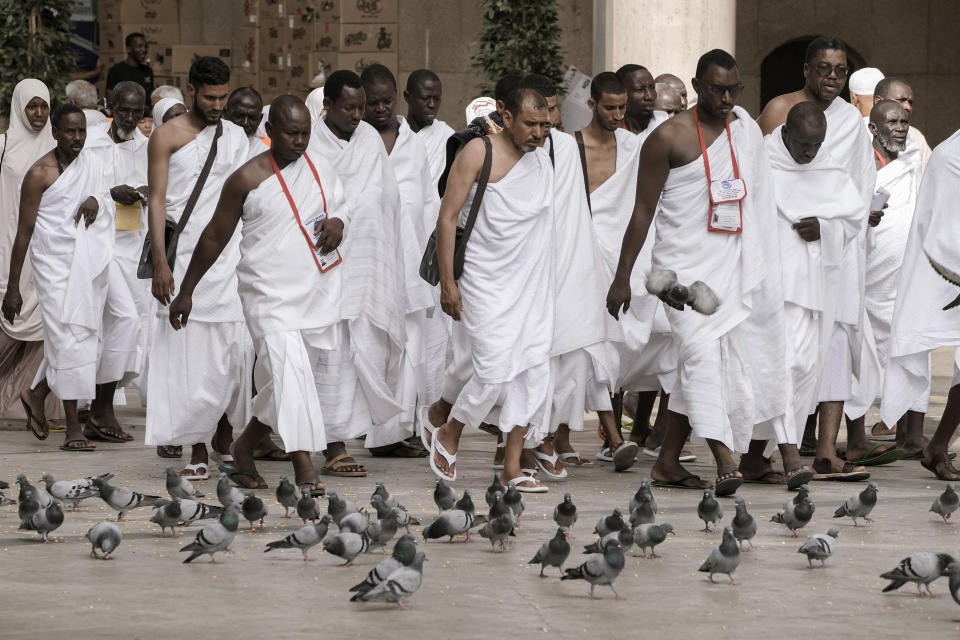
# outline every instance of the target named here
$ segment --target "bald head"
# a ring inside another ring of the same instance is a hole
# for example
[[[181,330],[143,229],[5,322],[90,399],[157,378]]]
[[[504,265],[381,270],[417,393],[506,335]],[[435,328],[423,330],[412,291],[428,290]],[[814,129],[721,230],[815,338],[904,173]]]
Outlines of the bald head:
[[[309,111],[303,100],[296,96],[287,94],[280,96],[271,103],[268,115],[268,122],[275,126],[279,126],[289,121],[305,117],[309,120]]]
[[[686,110],[687,104],[687,90],[683,81],[675,75],[668,73],[659,74],[655,79],[655,83],[666,85],[670,87],[679,94],[682,100],[682,108]]]
[[[668,117],[672,117],[683,110],[683,99],[681,95],[673,86],[659,82],[655,84],[657,96],[654,109],[668,113]]]
[[[814,160],[825,138],[827,127],[827,122],[822,110],[815,102],[801,102],[792,107],[782,128],[781,134],[784,143],[792,158],[799,164],[807,164]]]
[[[879,144],[888,154],[893,156],[905,150],[909,125],[909,115],[899,102],[892,100],[882,100],[874,105],[870,112],[869,129],[874,138],[875,145]]]
[[[305,151],[309,142],[312,122],[309,111],[302,99],[290,94],[280,96],[271,102],[266,128],[267,133],[271,140],[271,150],[278,162],[288,163],[297,160]]]

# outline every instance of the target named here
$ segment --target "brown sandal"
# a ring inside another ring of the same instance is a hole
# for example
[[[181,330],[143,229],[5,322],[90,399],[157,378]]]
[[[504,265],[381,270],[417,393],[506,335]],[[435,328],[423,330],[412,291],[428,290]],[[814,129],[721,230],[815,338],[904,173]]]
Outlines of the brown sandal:
[[[940,454],[931,459],[923,457],[920,460],[921,465],[926,469],[934,473],[938,480],[945,481],[955,481],[960,480],[960,474],[950,463],[949,459],[944,454]]]
[[[341,477],[366,477],[367,471],[365,467],[359,463],[347,453],[343,452],[323,464],[320,470],[320,474]]]

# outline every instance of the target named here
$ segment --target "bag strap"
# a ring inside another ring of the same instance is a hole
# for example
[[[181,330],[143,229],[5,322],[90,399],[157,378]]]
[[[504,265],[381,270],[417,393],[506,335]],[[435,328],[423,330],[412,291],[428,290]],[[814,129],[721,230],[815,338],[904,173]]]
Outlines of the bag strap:
[[[222,120],[218,122],[210,150],[200,174],[186,204],[183,212],[176,226],[176,233],[179,234],[183,231],[199,198],[200,194],[212,168],[217,152],[218,140],[222,133]]]
[[[590,200],[590,195],[588,174],[584,143],[582,133],[579,129],[575,134],[576,141],[578,146],[584,181],[584,186],[589,209],[591,210],[591,216],[592,214],[592,206]]]
[[[2,153],[0,153],[0,171],[2,171],[2,165],[8,143],[9,132],[4,132],[4,145]]]
[[[475,223],[486,187],[488,183],[491,171],[492,163],[492,148],[489,136],[483,136],[482,138],[485,148],[485,154],[483,163],[477,184],[478,185],[472,202],[470,211],[464,228],[461,242],[465,245],[471,233]]]

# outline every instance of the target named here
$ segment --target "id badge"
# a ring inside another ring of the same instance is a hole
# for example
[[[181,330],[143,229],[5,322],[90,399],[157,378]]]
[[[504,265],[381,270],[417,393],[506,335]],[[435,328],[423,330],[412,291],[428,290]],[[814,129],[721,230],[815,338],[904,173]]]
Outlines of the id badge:
[[[141,216],[142,208],[139,203],[132,205],[124,205],[116,202],[115,230],[120,231],[138,231],[141,227]]]
[[[710,187],[710,198],[712,203],[716,205],[725,203],[742,201],[747,195],[745,183],[741,178],[732,178],[731,179],[717,180],[712,181]]]
[[[328,253],[324,254],[318,249],[314,249],[314,253],[316,254],[320,271],[324,273],[341,263],[342,259],[338,249]],[[327,218],[323,215],[317,215],[307,220],[304,224],[305,227],[313,239],[314,245],[320,240],[320,234],[315,234],[313,230],[318,222]]]
[[[741,204],[739,201],[711,204],[711,210],[710,223],[708,226],[708,231],[735,234],[742,232],[742,225]]]

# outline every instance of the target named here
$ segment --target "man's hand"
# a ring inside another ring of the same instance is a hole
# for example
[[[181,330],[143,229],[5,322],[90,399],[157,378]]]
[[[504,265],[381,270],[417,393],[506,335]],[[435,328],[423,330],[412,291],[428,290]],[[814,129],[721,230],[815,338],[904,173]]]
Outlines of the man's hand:
[[[22,298],[17,287],[12,287],[7,290],[0,307],[0,311],[5,319],[12,324],[14,320],[15,316],[19,314],[22,307]]]
[[[93,196],[90,196],[80,205],[74,218],[75,226],[78,225],[81,218],[85,219],[85,228],[89,228],[90,225],[93,224],[97,217],[99,209],[99,204]]]
[[[139,203],[141,200],[139,191],[128,185],[118,185],[110,190],[110,194],[113,200],[123,205],[131,205]]]
[[[621,282],[619,278],[615,278],[608,292],[606,300],[607,311],[615,318],[619,320],[619,313],[622,306],[624,312],[628,311],[631,299],[631,292],[629,280],[625,282]]]
[[[186,296],[182,293],[174,299],[170,305],[169,314],[169,320],[172,326],[176,331],[186,326],[188,318],[192,309],[192,296]]]
[[[321,220],[316,223],[313,231],[314,236],[319,236],[315,249],[320,251],[323,255],[336,250],[342,241],[344,225],[342,220],[338,218],[327,218]]]
[[[164,256],[160,265],[155,264],[151,290],[154,297],[159,302],[164,305],[168,305],[175,292],[175,285],[172,273],[168,265]]]
[[[877,227],[881,221],[884,214],[883,210],[878,211],[870,211],[868,222],[870,227]],[[885,203],[882,209],[886,209],[889,205]]]
[[[461,321],[461,313],[463,309],[459,288],[455,282],[448,287],[441,283],[441,296],[440,298],[442,310],[454,320]]]
[[[820,226],[818,218],[812,217],[802,219],[798,222],[792,225],[792,229],[796,230],[803,240],[809,242],[820,240],[821,236],[820,230]]]

